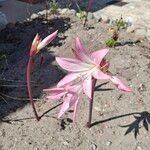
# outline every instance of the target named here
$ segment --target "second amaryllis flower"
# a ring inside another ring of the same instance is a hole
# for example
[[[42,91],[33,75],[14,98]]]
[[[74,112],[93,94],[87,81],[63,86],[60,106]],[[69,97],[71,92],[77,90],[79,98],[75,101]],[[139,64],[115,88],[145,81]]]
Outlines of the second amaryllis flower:
[[[76,79],[80,77],[83,81],[83,89],[85,94],[90,98],[92,97],[92,79],[109,80],[113,82],[116,86],[119,89],[123,91],[130,92],[132,90],[119,79],[115,76],[112,75],[108,69],[109,67],[109,62],[104,59],[104,58],[108,52],[108,49],[103,49],[90,53],[87,52],[82,45],[79,38],[77,37],[75,41],[75,47],[73,50],[73,52],[76,58],[74,59],[70,58],[56,57],[56,60],[57,62],[61,67],[69,72],[66,76],[59,84],[59,85],[63,85]]]
[[[59,65],[69,73],[62,79],[59,82],[55,88],[43,90],[46,92],[47,96],[46,96],[48,100],[58,99],[62,98],[63,99],[63,103],[60,111],[58,117],[61,117],[71,106],[75,105],[74,108],[74,116],[76,116],[76,106],[79,102],[80,97],[77,89],[80,87],[81,91],[87,95],[89,99],[89,118],[87,124],[88,127],[91,127],[92,111],[93,105],[94,91],[97,79],[104,80],[108,80],[112,81],[117,88],[123,91],[127,92],[131,92],[131,89],[115,76],[113,76],[111,72],[108,70],[110,65],[108,61],[105,58],[106,54],[108,53],[108,49],[103,49],[90,53],[87,52],[82,45],[80,39],[77,37],[75,40],[75,46],[72,50],[74,55],[75,55],[75,58],[56,57],[56,60]],[[75,120],[75,117],[73,117],[73,120]],[[76,83],[78,84],[73,84]]]

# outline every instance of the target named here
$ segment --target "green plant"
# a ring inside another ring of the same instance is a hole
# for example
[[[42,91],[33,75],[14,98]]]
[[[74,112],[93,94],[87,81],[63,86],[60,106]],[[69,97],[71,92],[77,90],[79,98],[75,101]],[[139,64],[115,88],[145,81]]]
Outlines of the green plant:
[[[106,46],[111,47],[115,47],[117,43],[117,41],[116,41],[112,38],[110,38],[105,41]]]
[[[87,11],[82,10],[79,5],[77,1],[78,0],[75,0],[75,3],[78,9],[79,13],[77,13],[77,17],[79,17],[79,18],[85,27],[87,20]]]
[[[50,9],[53,14],[56,14],[58,11],[59,5],[57,1],[55,0],[50,0],[49,5],[50,5]]]
[[[112,27],[111,28],[112,33],[113,31],[111,38],[106,39],[105,42],[106,46],[111,47],[115,47],[117,45],[119,36],[119,32],[123,29],[125,29],[127,27],[127,23],[124,21],[122,17],[119,18],[121,19],[116,19]]]
[[[116,26],[118,31],[122,30],[120,29],[125,29],[127,27],[127,23],[124,21],[122,17],[119,18],[121,19],[116,19],[115,23],[115,27]]]
[[[85,11],[80,10],[78,14],[77,12],[77,15],[83,23],[84,25],[87,19],[87,12]]]

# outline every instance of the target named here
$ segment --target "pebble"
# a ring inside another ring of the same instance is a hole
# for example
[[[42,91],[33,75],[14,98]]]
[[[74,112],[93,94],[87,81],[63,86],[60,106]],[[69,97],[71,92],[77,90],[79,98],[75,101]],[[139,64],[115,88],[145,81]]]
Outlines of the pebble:
[[[135,34],[138,38],[143,39],[146,37],[147,32],[145,28],[140,28],[135,30]]]
[[[137,146],[137,150],[141,150],[143,149],[139,146]]]
[[[101,20],[105,23],[109,23],[110,21],[109,17],[107,15],[103,14],[101,14]]]
[[[87,19],[90,20],[94,18],[93,13],[89,12],[88,13]]]
[[[73,9],[72,8],[69,12],[69,14],[76,16],[76,11]]]
[[[147,30],[146,38],[149,40],[150,40],[150,29]]]
[[[139,91],[141,92],[146,91],[146,86],[145,85],[141,83],[138,88],[138,92]]]
[[[33,19],[35,19],[39,17],[39,15],[35,13],[33,13],[30,18]]]
[[[133,17],[129,17],[131,16],[127,17],[123,20],[127,23],[127,26],[131,26],[132,25],[134,21]]]
[[[132,25],[128,27],[127,28],[127,32],[130,33],[134,32],[136,28],[134,27],[136,26]]]
[[[97,145],[93,143],[90,145],[91,149],[92,150],[96,150],[97,149]]]
[[[60,9],[62,10],[58,9],[60,10],[60,14],[63,14],[68,13],[66,12],[70,10],[67,8],[63,8],[65,9]]]
[[[111,141],[107,141],[106,144],[106,146],[109,146],[113,143]]]
[[[0,30],[4,29],[8,23],[6,16],[4,13],[0,12]]]
[[[65,141],[64,140],[63,145],[68,146],[69,144],[69,142],[67,141]]]
[[[98,112],[103,110],[98,106],[95,106],[94,109]]]
[[[45,10],[38,12],[38,15],[44,15],[49,12],[48,10]]]
[[[101,19],[101,12],[97,11],[98,12],[94,12],[93,15],[96,21],[97,22],[101,21],[102,17]]]

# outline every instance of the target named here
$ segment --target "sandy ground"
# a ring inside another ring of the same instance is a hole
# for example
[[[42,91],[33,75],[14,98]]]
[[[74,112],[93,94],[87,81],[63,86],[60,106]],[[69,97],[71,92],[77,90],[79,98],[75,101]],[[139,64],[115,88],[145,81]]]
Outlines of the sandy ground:
[[[5,30],[1,31],[0,36],[0,52],[7,57],[7,64],[4,58],[0,61],[3,66],[1,69],[1,79],[11,80],[0,84],[10,85],[6,87],[1,87],[1,93],[17,98],[7,98],[3,95],[5,102],[1,97],[0,104],[0,150],[84,150],[82,149],[91,150],[148,150],[150,146],[150,133],[147,131],[150,123],[150,100],[149,102],[150,88],[149,82],[150,76],[150,53],[149,44],[146,40],[139,44],[127,44],[110,49],[108,60],[110,60],[111,66],[109,69],[131,86],[134,92],[132,93],[124,93],[117,90],[110,82],[104,81],[99,81],[95,90],[94,106],[93,113],[93,126],[89,129],[85,127],[88,116],[88,99],[83,97],[78,114],[78,117],[76,125],[71,124],[71,111],[66,114],[63,119],[59,120],[56,118],[60,102],[54,102],[46,103],[41,89],[50,87],[56,84],[65,74],[63,70],[59,67],[55,61],[55,55],[71,57],[71,49],[73,44],[73,40],[77,35],[81,38],[84,45],[90,51],[97,50],[105,47],[104,42],[109,36],[107,24],[90,21],[88,29],[83,28],[79,20],[71,16],[61,16],[57,18],[51,18],[48,24],[44,24],[42,20],[37,20],[22,24],[16,24],[15,27],[10,26]],[[37,123],[32,113],[32,109],[27,100],[26,82],[26,68],[28,57],[29,48],[33,38],[37,32],[43,37],[57,29],[60,31],[58,37],[48,48],[48,50],[44,50],[35,58],[35,67],[32,76],[34,93],[34,97],[39,99],[36,103],[39,114],[44,116]],[[136,40],[133,34],[126,33],[124,30],[120,35],[120,41],[132,41]],[[40,63],[41,57],[44,57],[44,63]]]

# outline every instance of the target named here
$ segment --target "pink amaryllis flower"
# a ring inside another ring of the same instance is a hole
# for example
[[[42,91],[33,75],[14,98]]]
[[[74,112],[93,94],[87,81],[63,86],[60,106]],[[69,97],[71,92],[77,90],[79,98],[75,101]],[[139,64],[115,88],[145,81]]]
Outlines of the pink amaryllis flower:
[[[80,41],[81,40],[77,37],[75,41],[75,48],[73,49],[73,53],[74,53],[76,58],[74,59],[69,58],[57,57],[56,58],[57,63],[64,69],[68,71],[70,73],[58,84],[61,85],[62,85],[72,81],[80,77],[81,78],[83,79],[83,89],[85,94],[90,98],[92,97],[92,80],[95,79],[106,80],[110,80],[116,85],[118,89],[123,90],[121,91],[131,92],[131,89],[127,86],[119,79],[111,74],[108,70],[109,66],[109,62],[104,59],[104,58],[108,52],[108,49],[103,49],[90,53],[86,52]]]
[[[32,105],[33,111],[35,115],[37,120],[40,120],[40,118],[37,113],[33,100],[32,94],[31,81],[31,74],[33,63],[33,58],[39,51],[50,43],[57,35],[57,31],[54,32],[48,36],[43,40],[41,40],[40,36],[37,34],[34,39],[32,43],[32,45],[30,49],[29,56],[29,58],[27,68],[27,88],[30,101],[31,105]]]
[[[75,47],[73,50],[74,56],[75,54],[75,59],[59,57],[55,57],[57,62],[61,67],[69,72],[59,83],[60,84],[57,85],[62,86],[75,80],[78,78],[79,78],[82,80],[83,90],[86,95],[90,98],[89,116],[89,120],[87,124],[88,127],[91,127],[92,110],[93,106],[93,99],[95,86],[97,79],[104,80],[108,80],[112,81],[117,88],[123,91],[127,92],[131,92],[131,89],[126,85],[119,79],[115,76],[114,77],[110,71],[108,71],[109,66],[109,62],[104,59],[104,58],[108,52],[108,49],[103,49],[90,53],[87,52],[82,45],[79,38],[77,37],[75,41]]]
[[[36,35],[32,43],[32,44],[29,55],[31,56],[35,56],[41,49],[45,47],[52,41],[56,38],[58,31],[57,31],[53,32],[53,33],[49,35],[45,38],[42,40],[41,39],[39,35],[37,33]]]
[[[59,87],[58,86],[53,88],[47,89],[42,90],[46,93],[46,97],[48,101],[53,100],[57,100],[62,99],[63,101],[63,103],[59,112],[58,117],[59,118],[70,108],[74,106],[73,121],[74,123],[76,119],[76,118],[78,103],[79,105],[79,99],[80,101],[79,95],[82,89],[81,86],[76,84],[77,85],[67,84],[66,85]]]

